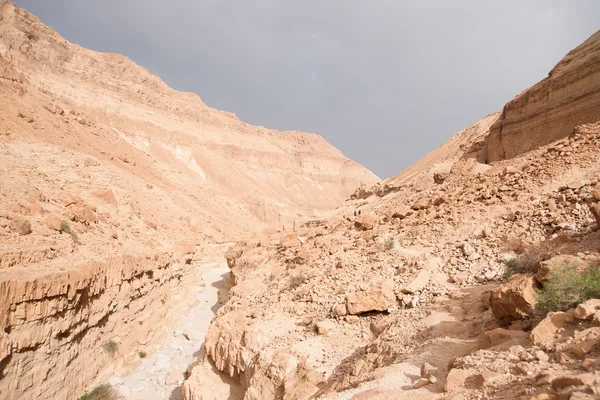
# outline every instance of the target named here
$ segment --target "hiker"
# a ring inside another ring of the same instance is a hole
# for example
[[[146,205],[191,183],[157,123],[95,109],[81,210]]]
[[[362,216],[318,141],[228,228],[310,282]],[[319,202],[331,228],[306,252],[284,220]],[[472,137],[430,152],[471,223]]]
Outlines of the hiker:
[[[359,210],[358,213],[358,215],[361,215],[361,210]]]
[[[357,214],[356,209],[354,212],[354,215],[356,218]]]

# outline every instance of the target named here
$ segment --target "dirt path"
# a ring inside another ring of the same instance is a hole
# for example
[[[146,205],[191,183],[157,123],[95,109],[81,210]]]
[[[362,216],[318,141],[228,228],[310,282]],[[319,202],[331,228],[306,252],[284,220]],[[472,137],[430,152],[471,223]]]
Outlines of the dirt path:
[[[218,298],[218,289],[226,284],[223,279],[229,271],[224,260],[220,262],[213,262],[200,266],[204,269],[203,278],[205,284],[204,291],[198,286],[198,291],[195,295],[200,304],[190,309],[188,314],[173,326],[171,336],[162,344],[158,350],[148,355],[127,375],[122,377],[112,376],[109,381],[123,399],[140,400],[177,400],[181,399],[180,386],[184,379],[184,374],[190,364],[194,363],[203,351],[204,338],[212,318],[219,307]]]

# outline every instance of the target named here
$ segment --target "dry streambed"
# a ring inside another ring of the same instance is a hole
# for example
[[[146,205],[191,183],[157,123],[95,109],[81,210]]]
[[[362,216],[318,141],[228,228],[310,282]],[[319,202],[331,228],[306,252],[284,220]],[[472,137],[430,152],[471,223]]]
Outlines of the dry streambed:
[[[126,375],[110,377],[109,382],[118,393],[120,398],[138,400],[160,400],[167,399],[172,400],[181,399],[180,387],[183,382],[185,373],[190,365],[197,362],[204,352],[203,348],[205,335],[211,320],[219,306],[218,299],[218,289],[225,285],[224,278],[229,271],[224,260],[220,262],[214,262],[200,266],[205,272],[203,273],[204,289],[200,283],[190,296],[196,296],[188,301],[199,303],[190,309],[189,313],[175,324],[168,339],[155,351],[150,354],[143,354],[139,364]]]

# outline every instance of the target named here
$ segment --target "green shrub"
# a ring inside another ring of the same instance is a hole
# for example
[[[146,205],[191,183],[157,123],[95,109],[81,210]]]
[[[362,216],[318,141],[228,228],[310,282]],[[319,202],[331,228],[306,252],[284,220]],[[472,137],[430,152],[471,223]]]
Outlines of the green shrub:
[[[78,400],[112,400],[116,398],[113,388],[108,384],[104,384],[95,388],[90,392],[85,391],[85,394],[79,397]]]
[[[141,358],[145,358],[147,355],[148,354],[142,351],[139,352],[139,357]]]
[[[74,232],[66,221],[62,221],[60,227],[61,231],[66,233],[70,235],[75,243],[80,244],[77,234]]]
[[[600,268],[595,266],[588,268],[581,273],[576,265],[567,264],[562,267],[552,272],[547,282],[544,283],[544,288],[538,291],[538,301],[537,305],[538,309],[545,313],[556,311],[564,311],[590,299],[595,298],[600,298]]]
[[[116,353],[118,347],[117,343],[112,340],[110,340],[106,342],[103,347],[106,352],[112,356],[113,355]]]
[[[395,241],[392,239],[387,239],[383,244],[384,249],[387,251],[391,250],[395,248]]]
[[[504,278],[507,279],[511,276],[515,274],[532,273],[536,273],[538,269],[539,263],[544,259],[542,253],[528,252],[517,257],[505,260],[504,263],[506,268],[504,274]]]

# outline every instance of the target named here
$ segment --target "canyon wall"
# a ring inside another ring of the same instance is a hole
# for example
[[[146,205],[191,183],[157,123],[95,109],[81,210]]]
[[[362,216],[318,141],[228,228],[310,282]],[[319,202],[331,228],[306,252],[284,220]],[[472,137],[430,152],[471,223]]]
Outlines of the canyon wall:
[[[513,158],[518,155],[569,135],[576,125],[594,122],[600,119],[600,32],[597,32],[579,46],[571,51],[552,69],[547,77],[535,85],[519,94],[505,106],[499,119],[490,129],[490,133],[485,150],[480,156],[481,161],[490,162]]]
[[[207,259],[221,255],[212,245],[242,239],[270,227],[289,230],[302,221],[322,216],[342,202],[359,184],[374,184],[379,179],[367,169],[350,160],[318,135],[298,132],[284,132],[248,125],[230,113],[209,108],[196,94],[178,92],[124,56],[94,52],[67,41],[28,12],[7,1],[0,1],[0,226],[0,397],[4,399],[76,398],[118,368],[134,365],[140,351],[150,349],[182,305],[193,306],[193,292],[201,290],[198,277]]]

